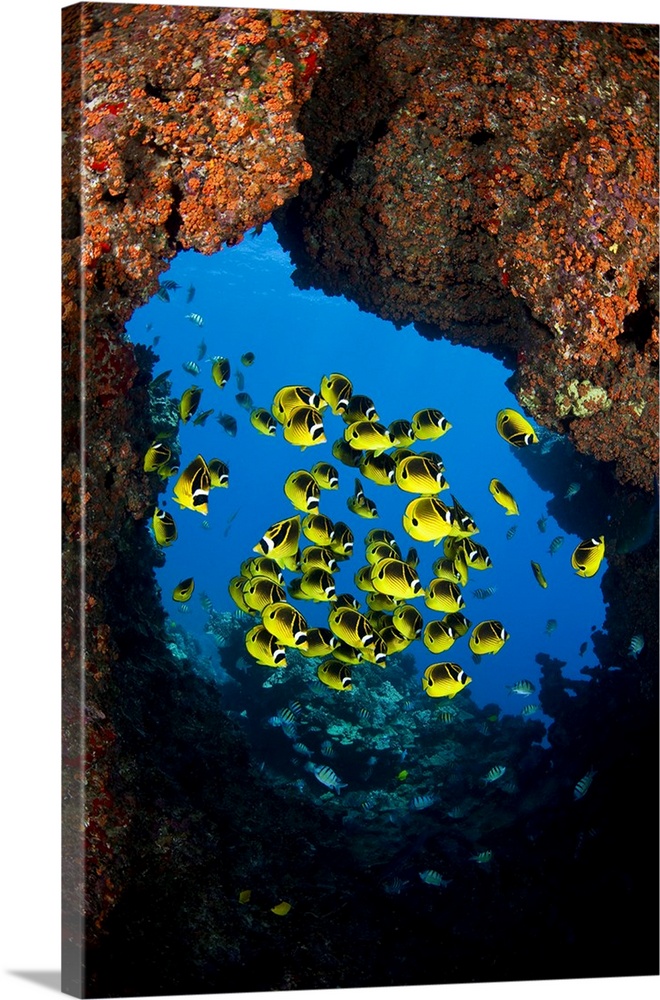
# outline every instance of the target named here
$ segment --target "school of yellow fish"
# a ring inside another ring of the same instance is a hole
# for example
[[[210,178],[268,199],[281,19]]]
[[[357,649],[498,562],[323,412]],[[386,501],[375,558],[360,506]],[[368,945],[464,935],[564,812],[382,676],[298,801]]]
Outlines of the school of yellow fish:
[[[376,502],[366,494],[361,477],[378,487],[396,487],[412,496],[403,513],[402,526],[411,541],[443,545],[443,553],[432,565],[434,577],[424,586],[417,575],[418,554],[412,546],[404,557],[391,531],[375,527],[365,537],[364,563],[352,577],[367,607],[350,593],[336,594],[335,573],[354,553],[354,535],[347,523],[331,520],[320,511],[323,491],[340,489],[339,471],[326,461],[289,473],[282,490],[296,512],[269,525],[229,584],[229,594],[239,609],[256,619],[245,639],[246,650],[257,664],[273,668],[284,668],[289,647],[307,657],[322,658],[316,674],[323,684],[339,692],[352,689],[355,666],[363,661],[386,668],[387,658],[419,639],[432,654],[445,653],[472,628],[467,644],[476,662],[483,654],[498,654],[510,637],[502,622],[488,618],[473,625],[463,613],[465,603],[461,588],[467,585],[469,571],[485,571],[493,565],[486,548],[472,539],[479,530],[472,517],[451,493],[452,505],[442,501],[438,495],[449,488],[441,456],[436,451],[412,451],[411,444],[438,440],[453,427],[439,409],[427,408],[383,426],[371,397],[355,393],[350,380],[339,372],[322,377],[319,391],[303,385],[286,385],[276,392],[270,410],[252,407],[249,395],[243,392],[253,428],[272,437],[280,425],[285,440],[302,451],[326,442],[330,414],[342,421],[343,431],[332,445],[332,457],[352,470],[353,492],[346,500],[350,513],[369,520],[378,517]],[[229,469],[220,459],[197,456],[181,471],[172,490],[179,507],[208,515],[210,490],[229,485]],[[453,698],[473,680],[456,662],[443,661],[430,664],[423,673],[422,688],[430,698]],[[539,443],[531,424],[514,409],[502,409],[495,418],[499,436],[516,448]],[[571,555],[571,563],[578,576],[594,577],[605,554],[604,536],[582,540]],[[167,478],[180,471],[172,459],[173,449],[164,441],[154,441],[144,457],[144,470]],[[178,538],[173,515],[156,507],[150,522],[157,545],[167,547]],[[302,612],[291,601],[328,602],[327,628],[309,627]],[[519,516],[518,503],[503,483],[492,478],[489,491],[508,516]],[[180,419],[187,423],[199,407],[203,389],[193,385],[183,393],[179,406]],[[226,384],[231,369],[227,358],[212,359],[212,380],[220,389]],[[178,602],[188,602],[194,590],[193,578],[179,582],[171,597]],[[424,623],[420,612],[411,602],[420,600],[432,611],[443,614]],[[532,561],[532,571],[540,587],[548,587],[540,565]],[[246,366],[255,360],[251,352],[240,359]],[[284,572],[298,574],[285,582]]]

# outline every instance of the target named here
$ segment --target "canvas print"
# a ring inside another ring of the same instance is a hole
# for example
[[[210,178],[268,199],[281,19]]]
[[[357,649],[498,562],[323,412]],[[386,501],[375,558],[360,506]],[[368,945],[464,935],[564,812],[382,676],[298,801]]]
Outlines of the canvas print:
[[[65,7],[62,20],[63,558],[63,989],[73,996],[108,997],[657,976],[658,464],[658,25],[88,2]]]

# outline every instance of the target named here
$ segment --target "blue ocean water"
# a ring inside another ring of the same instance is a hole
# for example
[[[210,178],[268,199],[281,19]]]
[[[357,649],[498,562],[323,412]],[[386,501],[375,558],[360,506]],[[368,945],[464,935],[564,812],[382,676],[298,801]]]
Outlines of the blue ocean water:
[[[496,431],[495,416],[502,407],[521,408],[504,383],[511,372],[489,354],[443,341],[426,341],[411,326],[399,330],[344,299],[295,288],[289,255],[282,250],[270,225],[258,235],[250,234],[237,246],[208,257],[191,252],[178,254],[164,278],[179,283],[166,302],[157,296],[135,312],[127,329],[131,340],[152,346],[159,358],[153,375],[171,369],[172,395],[177,398],[193,383],[204,389],[197,413],[214,408],[204,425],[179,424],[182,469],[198,454],[223,460],[229,467],[229,488],[211,490],[208,517],[178,507],[172,496],[173,477],[167,484],[159,503],[174,515],[179,535],[157,573],[165,608],[175,622],[194,637],[220,683],[224,682],[214,642],[205,629],[209,617],[199,598],[205,593],[217,612],[237,612],[227,585],[270,524],[296,513],[283,491],[284,480],[294,469],[309,469],[320,460],[339,468],[340,490],[321,492],[320,512],[349,524],[355,536],[354,556],[339,566],[336,591],[364,596],[353,584],[353,574],[365,563],[363,536],[375,526],[393,531],[404,555],[412,544],[421,556],[418,571],[423,586],[432,578],[431,563],[442,554],[442,545],[412,541],[402,528],[402,513],[413,496],[393,486],[382,488],[332,457],[332,442],[343,434],[345,423],[327,409],[324,414],[327,443],[301,450],[285,442],[280,426],[274,438],[264,436],[251,427],[248,411],[236,403],[239,373],[255,406],[270,408],[275,392],[284,385],[304,384],[318,391],[322,376],[341,371],[353,382],[353,391],[371,396],[384,425],[427,406],[440,409],[453,426],[443,437],[412,446],[441,453],[450,487],[439,498],[451,505],[453,496],[471,513],[480,531],[473,539],[486,547],[494,565],[481,573],[471,570],[463,594],[469,621],[500,620],[511,637],[500,652],[474,661],[464,636],[446,653],[432,654],[418,640],[408,648],[420,676],[433,661],[456,661],[473,679],[467,691],[479,708],[495,702],[505,714],[519,714],[526,703],[538,703],[539,652],[565,661],[564,677],[584,679],[581,668],[597,663],[589,638],[602,625],[605,611],[600,585],[606,559],[593,579],[578,578],[569,559],[581,538],[567,533],[547,514],[546,503],[553,498],[531,479],[514,450]],[[354,491],[356,473],[380,514],[374,521],[360,518],[347,509],[346,500]],[[487,489],[494,477],[503,482],[519,504],[520,516],[507,516]],[[293,601],[311,626],[327,625],[328,604]],[[210,358],[228,356],[233,374],[223,390],[212,382]],[[188,604],[180,605],[170,597],[179,580],[193,576],[196,590]],[[522,679],[532,680],[538,690],[528,699],[509,694],[507,688]],[[366,663],[354,672],[354,685],[368,685],[376,667]],[[216,420],[220,413],[231,414],[237,421],[237,434],[231,437]],[[543,590],[532,575],[530,560],[539,562],[549,585]],[[443,614],[428,610],[420,597],[413,601],[426,622]],[[181,367],[192,360],[199,364],[200,374],[190,374]],[[474,591],[493,587],[495,592],[484,600],[474,596]],[[598,517],[591,534],[601,535],[607,526]],[[248,350],[256,356],[248,367],[239,359]],[[204,318],[202,327],[185,317],[193,312]],[[553,538],[564,538],[553,555],[549,550]],[[253,666],[267,679],[269,667]],[[540,711],[532,717],[551,723]],[[439,707],[447,699],[426,700]],[[186,301],[191,284],[195,298]],[[537,522],[547,516],[543,532]],[[198,361],[202,340],[207,347]]]

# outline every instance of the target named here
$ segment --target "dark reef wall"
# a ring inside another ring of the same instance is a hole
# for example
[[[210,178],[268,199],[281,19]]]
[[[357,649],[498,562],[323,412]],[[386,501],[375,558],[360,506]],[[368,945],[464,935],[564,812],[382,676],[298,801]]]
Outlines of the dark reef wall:
[[[182,247],[212,253],[277,215],[280,238],[294,250],[298,282],[348,296],[383,317],[504,354],[515,369],[518,397],[541,423],[567,432],[581,450],[615,464],[619,480],[649,491],[656,465],[657,373],[655,38],[643,27],[532,24],[202,8],[85,4],[63,11],[63,521],[64,987],[76,991],[74,964],[85,947],[92,995],[390,984],[425,981],[406,959],[388,981],[372,956],[378,934],[357,874],[348,872],[352,910],[334,882],[311,902],[310,947],[295,922],[268,936],[236,915],[236,884],[222,882],[222,870],[247,875],[255,857],[273,879],[286,878],[268,841],[273,835],[312,872],[321,854],[336,871],[338,832],[273,800],[264,816],[265,790],[248,766],[246,749],[222,713],[217,693],[172,659],[164,638],[162,609],[152,569],[160,558],[146,528],[158,489],[142,469],[142,457],[153,436],[147,396],[153,358],[126,342],[123,329],[133,310],[155,292],[169,261]],[[558,697],[558,746],[569,740],[573,717],[616,728],[624,686],[630,736],[625,759],[636,772],[654,744],[657,643],[653,621],[627,686],[601,679],[612,691],[604,709],[589,685],[569,701],[574,715],[562,721],[564,702]],[[638,580],[655,592],[657,581],[656,543],[618,556],[606,576],[612,623],[606,662],[623,662]],[[455,938],[458,958],[446,977],[461,981],[472,959],[475,975],[515,978],[508,965],[490,973],[499,942],[479,960]],[[392,929],[383,946],[414,956],[415,917],[392,904],[392,928],[410,926],[405,945]],[[534,975],[608,974],[600,964],[576,972],[570,963],[536,968]],[[241,966],[241,946],[248,947],[269,973],[265,982]],[[609,973],[654,972],[616,959]],[[318,855],[296,846],[303,833],[319,845]],[[613,911],[603,883],[602,930]],[[622,763],[611,795],[623,794],[626,777]],[[640,942],[629,937],[620,951],[633,956]],[[225,864],[223,853],[240,841],[241,851]],[[359,941],[354,961],[342,947]]]

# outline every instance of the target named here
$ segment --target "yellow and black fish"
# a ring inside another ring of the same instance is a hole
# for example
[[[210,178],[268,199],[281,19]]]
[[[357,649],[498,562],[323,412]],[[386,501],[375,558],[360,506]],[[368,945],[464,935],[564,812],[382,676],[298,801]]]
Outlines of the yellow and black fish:
[[[398,599],[385,594],[378,593],[374,590],[366,594],[365,601],[371,612],[378,613],[394,611],[402,602]]]
[[[243,595],[243,590],[249,581],[244,577],[239,575],[231,578],[228,585],[228,591],[232,599],[240,610],[254,616],[255,612],[245,602]]]
[[[454,562],[454,560],[445,556],[434,561],[432,565],[432,571],[437,579],[447,580],[456,583],[460,583],[460,574]]]
[[[255,556],[244,560],[240,567],[240,571],[242,576],[248,579],[259,576],[268,578],[278,585],[283,586],[284,582],[284,577],[280,568],[275,560],[266,556]]]
[[[473,623],[460,612],[452,612],[445,615],[443,620],[446,624],[450,625],[455,632],[460,637],[466,634]]]
[[[468,567],[477,570],[485,570],[492,567],[492,561],[489,554],[484,546],[474,542],[471,537],[466,537],[459,540],[460,546],[463,550]]]
[[[276,423],[269,411],[261,407],[255,407],[250,412],[250,422],[253,427],[262,434],[266,436],[275,436],[276,432]]]
[[[535,561],[531,561],[531,566],[534,576],[536,580],[542,588],[547,588],[548,585],[541,568],[539,564]]]
[[[358,468],[363,458],[363,451],[354,450],[342,437],[333,442],[331,451],[334,458],[343,464],[353,468]]]
[[[406,600],[418,597],[424,596],[425,592],[416,571],[405,562],[395,558],[385,558],[371,568],[371,581],[376,591],[401,600]]]
[[[177,538],[177,529],[172,515],[165,511],[156,507],[152,519],[152,527],[156,543],[161,547],[166,547],[172,544]]]
[[[401,555],[398,546],[384,541],[375,541],[368,544],[365,548],[365,556],[367,561],[372,567],[383,559],[399,559]]]
[[[308,629],[307,634],[308,643],[307,648],[301,651],[302,655],[309,658],[322,657],[332,653],[335,645],[338,641],[329,629],[321,627],[313,627]]]
[[[187,423],[197,410],[202,396],[202,389],[196,386],[192,386],[185,390],[181,397],[179,404],[179,412],[182,422]]]
[[[227,358],[220,356],[215,356],[213,360],[211,371],[212,379],[219,388],[223,388],[229,379],[231,372],[230,363]]]
[[[364,592],[371,593],[375,592],[375,588],[371,579],[371,573],[373,566],[369,564],[359,568],[354,575],[354,581],[357,588]]]
[[[433,541],[436,545],[446,536],[455,532],[456,524],[451,509],[436,497],[432,496],[424,496],[413,499],[407,506],[403,515],[403,527],[410,536],[417,541]]]
[[[423,623],[422,617],[418,610],[413,606],[408,604],[402,604],[395,609],[392,617],[393,623],[399,632],[411,641],[418,638],[421,635]]]
[[[381,627],[379,631],[380,637],[385,644],[386,650],[388,656],[402,651],[408,647],[412,640],[402,635],[392,622]]]
[[[163,481],[178,473],[180,468],[178,459],[173,459],[160,466],[157,471],[159,476]]]
[[[395,481],[396,466],[390,455],[384,452],[378,456],[373,452],[361,453],[359,465],[360,470],[363,475],[378,485],[386,486],[393,485]]]
[[[412,457],[417,455],[417,453],[408,447],[399,447],[391,452],[391,456],[396,466],[407,457]]]
[[[490,654],[495,654],[503,647],[510,637],[504,628],[501,622],[496,620],[488,620],[479,623],[475,626],[469,640],[469,647],[472,652],[478,655],[489,653]]]
[[[432,610],[447,612],[455,612],[466,606],[460,590],[456,583],[446,580],[433,578],[428,585],[424,599],[425,604]]]
[[[454,698],[457,693],[461,691],[471,682],[472,678],[467,675],[457,663],[434,663],[426,669],[422,678],[422,689],[431,697],[443,697]]]
[[[470,536],[480,532],[473,518],[458,501],[452,493],[453,506],[452,507],[452,515],[455,526],[454,530],[454,534],[461,538]]]
[[[496,418],[496,428],[502,438],[515,447],[521,447],[538,443],[538,438],[532,426],[522,415],[513,409],[506,408],[499,411]]]
[[[423,644],[432,652],[437,653],[445,651],[451,647],[458,637],[454,629],[443,619],[428,621],[423,633]]]
[[[267,630],[277,637],[283,645],[303,649],[307,649],[307,633],[308,627],[304,618],[299,611],[287,602],[277,602],[267,606],[262,613],[262,621]]]
[[[507,515],[519,515],[519,509],[516,501],[512,495],[500,481],[494,478],[490,482],[489,489],[495,500],[498,504],[504,508]]]
[[[258,613],[262,612],[264,608],[271,604],[285,601],[286,595],[283,587],[268,577],[255,576],[248,579],[242,590],[243,599],[249,608]]]
[[[292,410],[284,424],[283,434],[286,441],[299,447],[303,450],[308,447],[324,443],[326,439],[321,412],[314,407],[302,405]]]
[[[365,548],[375,542],[385,542],[394,548],[398,549],[394,534],[390,530],[382,528],[372,528],[366,533],[364,540]]]
[[[378,517],[378,513],[375,502],[365,495],[359,479],[355,479],[355,493],[347,499],[347,507],[354,513],[363,518],[372,519]]]
[[[221,487],[226,488],[229,484],[229,470],[227,465],[219,459],[213,458],[208,463],[208,468],[210,479],[210,484],[211,488],[216,488]]]
[[[393,444],[397,449],[401,449],[405,448],[415,440],[414,434],[410,421],[403,419],[398,419],[389,424],[388,429],[393,439]]]
[[[320,681],[331,689],[342,691],[352,689],[352,680],[351,671],[348,665],[335,659],[330,659],[320,664],[317,670],[317,675]]]
[[[320,489],[333,490],[337,490],[339,486],[339,479],[338,470],[331,464],[324,462],[319,462],[314,465],[310,471]]]
[[[154,441],[147,451],[144,458],[143,465],[144,472],[152,472],[157,471],[164,465],[169,462],[172,456],[171,448],[163,442]]]
[[[604,536],[582,540],[572,553],[571,560],[571,565],[579,576],[587,578],[594,576],[598,571],[605,553],[605,543]]]
[[[300,567],[303,573],[307,572],[313,569],[322,569],[330,573],[334,573],[337,569],[337,562],[334,554],[330,548],[325,546],[311,545],[303,549],[300,553]]]
[[[331,573],[324,569],[318,568],[312,568],[303,574],[300,585],[301,591],[305,598],[314,601],[330,602],[334,601],[336,591],[334,578]]]
[[[344,433],[344,439],[352,449],[374,452],[376,456],[393,446],[392,435],[382,423],[365,420],[359,420],[348,425]]]
[[[333,536],[329,546],[332,552],[336,555],[338,559],[347,559],[351,556],[354,545],[354,535],[348,525],[341,521],[336,521],[333,527]]]
[[[409,547],[408,551],[405,557],[404,561],[410,565],[411,567],[416,568],[419,564],[420,559],[418,551],[415,547]]]
[[[431,408],[427,408],[417,411],[413,416],[411,422],[412,430],[416,439],[421,440],[434,440],[445,434],[453,426],[438,409]]]
[[[259,554],[268,556],[275,560],[282,568],[293,569],[297,564],[297,557],[301,523],[300,515],[299,515],[276,522],[269,527],[260,540],[252,549]]]
[[[387,648],[386,644],[378,632],[374,629],[374,638],[372,642],[362,647],[362,653],[365,660],[382,668],[386,667],[387,652]]]
[[[247,651],[255,660],[258,664],[275,668],[282,668],[287,666],[285,647],[279,643],[276,637],[260,623],[248,631],[245,637],[245,646]]]
[[[377,412],[373,401],[370,397],[359,394],[353,394],[350,399],[346,408],[341,415],[343,420],[348,424],[359,421],[364,420],[375,422],[379,420],[379,416]]]
[[[183,603],[189,601],[194,590],[194,579],[191,577],[180,581],[173,591],[172,596],[175,601]]]
[[[271,407],[272,415],[280,424],[284,424],[294,409],[300,406],[310,406],[316,409],[321,410],[321,401],[319,396],[311,387],[300,385],[287,385],[278,390],[275,396]]]
[[[423,495],[434,495],[447,488],[449,485],[437,465],[426,458],[417,455],[413,455],[404,458],[395,465],[395,482],[402,491]]]
[[[173,489],[175,501],[183,508],[187,508],[205,515],[208,515],[208,497],[211,486],[211,476],[207,465],[202,456],[198,455],[182,472],[176,482]]]
[[[363,614],[352,608],[342,606],[338,607],[334,606],[329,613],[328,620],[328,626],[335,636],[341,641],[354,648],[362,650],[375,641],[375,634],[370,622]]]
[[[333,414],[338,415],[342,415],[346,409],[350,401],[352,394],[352,384],[348,378],[340,373],[333,373],[329,376],[323,376],[320,388],[320,393],[321,397],[330,408]]]
[[[364,659],[362,650],[351,646],[335,637],[332,652],[333,657],[343,663],[351,665],[357,664]]]
[[[284,492],[295,508],[305,513],[318,510],[320,495],[320,489],[314,477],[305,470],[298,470],[290,473],[284,484]]]
[[[252,351],[248,351],[241,356],[241,362],[244,366],[249,367],[254,363],[255,359],[255,355]]]
[[[460,547],[458,547],[454,557],[454,566],[458,575],[458,582],[463,587],[467,586],[468,578],[468,567],[464,550]]]
[[[305,537],[313,544],[332,547],[332,543],[334,538],[334,526],[331,520],[327,516],[317,513],[309,513],[302,521],[302,531]]]

